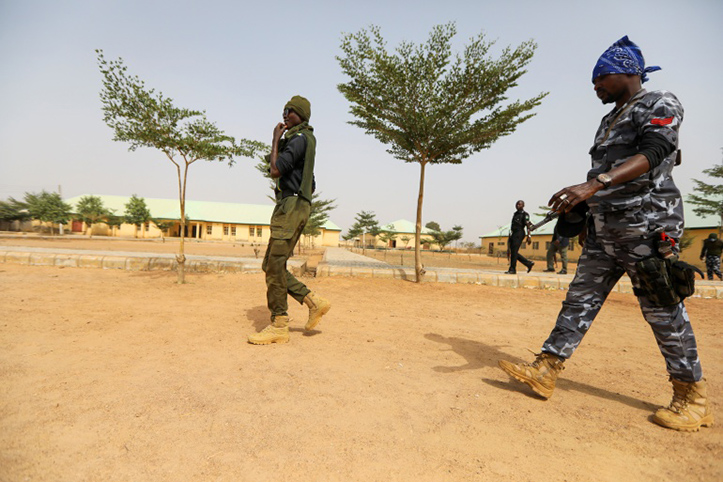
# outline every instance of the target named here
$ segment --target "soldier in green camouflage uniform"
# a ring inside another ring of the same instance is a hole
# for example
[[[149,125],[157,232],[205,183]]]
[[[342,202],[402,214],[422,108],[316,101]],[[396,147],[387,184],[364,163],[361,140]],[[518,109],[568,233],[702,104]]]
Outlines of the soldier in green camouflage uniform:
[[[657,411],[653,420],[664,426],[680,430],[695,430],[712,423],[695,337],[683,302],[660,307],[642,291],[636,263],[644,259],[658,256],[657,240],[662,232],[679,241],[683,233],[683,207],[681,194],[673,182],[672,173],[678,154],[678,131],[683,118],[683,109],[677,98],[668,91],[647,92],[640,86],[646,79],[646,73],[660,68],[645,69],[641,53],[636,64],[635,54],[640,50],[625,37],[612,46],[598,62],[593,77],[595,91],[603,103],[615,103],[615,108],[603,118],[591,149],[592,165],[585,183],[565,188],[555,194],[549,202],[555,211],[569,212],[574,205],[586,200],[592,213],[587,226],[587,236],[577,270],[553,329],[536,360],[528,365],[500,361],[501,368],[545,398],[552,396],[557,376],[582,340],[612,289],[623,274],[628,274],[634,287],[644,317],[651,326],[674,387],[674,398],[670,406]],[[612,62],[613,68],[608,68],[606,62]]]
[[[304,329],[312,330],[331,307],[330,302],[311,291],[287,270],[287,262],[309,218],[312,198],[315,187],[314,170],[316,140],[309,122],[311,108],[308,100],[300,96],[295,96],[284,106],[284,121],[274,128],[271,153],[267,157],[271,177],[277,179],[275,190],[276,204],[270,222],[271,235],[262,266],[266,274],[267,294],[267,304],[271,314],[271,324],[259,333],[249,334],[248,341],[253,344],[285,343],[289,341],[287,294],[309,308],[309,318]]]

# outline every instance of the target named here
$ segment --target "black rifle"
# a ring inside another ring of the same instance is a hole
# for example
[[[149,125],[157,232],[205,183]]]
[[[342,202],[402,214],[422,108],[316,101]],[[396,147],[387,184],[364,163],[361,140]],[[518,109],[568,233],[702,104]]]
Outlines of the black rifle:
[[[559,213],[554,211],[549,211],[542,220],[535,224],[530,226],[528,230],[530,233],[546,224],[555,219],[559,216]]]

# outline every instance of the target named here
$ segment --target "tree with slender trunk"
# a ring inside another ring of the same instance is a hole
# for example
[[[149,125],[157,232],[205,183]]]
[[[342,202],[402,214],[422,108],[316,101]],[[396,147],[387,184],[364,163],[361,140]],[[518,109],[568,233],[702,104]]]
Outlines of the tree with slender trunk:
[[[134,237],[138,238],[138,229],[143,225],[151,220],[151,213],[146,204],[145,199],[134,194],[125,205],[124,220],[127,224],[131,224],[135,226]]]
[[[111,212],[107,209],[106,209],[101,198],[99,196],[89,195],[80,198],[76,205],[76,211],[80,218],[87,226],[87,235],[92,239],[92,226],[97,223],[105,221]]]
[[[378,221],[374,212],[370,211],[362,211],[356,215],[354,224],[349,229],[348,233],[349,239],[354,238],[360,235],[362,236],[362,241],[361,241],[363,253],[365,255],[366,243],[366,234],[369,234],[375,238],[381,231]]]
[[[697,214],[703,216],[709,216],[707,215],[717,216],[719,220],[719,234],[723,234],[723,183],[719,184],[710,184],[694,179],[695,185],[694,190],[696,194],[690,194],[687,201],[695,205],[693,211]],[[703,170],[703,173],[711,177],[723,180],[723,160],[720,164]]]
[[[205,112],[176,107],[171,99],[152,89],[147,89],[143,81],[128,73],[122,59],[108,61],[104,58],[102,50],[96,50],[100,71],[103,77],[103,88],[100,94],[105,123],[114,131],[114,140],[129,143],[129,150],[134,151],[140,147],[150,147],[161,151],[175,167],[177,175],[181,225],[181,235],[178,256],[178,283],[185,283],[185,260],[184,247],[186,214],[185,207],[188,172],[190,166],[198,160],[215,161],[227,161],[231,167],[235,157],[251,157],[265,145],[259,142],[243,139],[237,140],[227,135],[206,118]]]
[[[71,205],[63,201],[60,194],[53,192],[49,193],[43,190],[41,193],[25,193],[24,199],[24,203],[27,207],[28,213],[31,219],[36,219],[50,224],[51,235],[54,235],[54,224],[64,224],[68,222],[70,218],[72,210]]]
[[[449,244],[462,238],[463,234],[463,227],[458,225],[453,226],[452,230],[446,231],[442,230],[439,224],[433,221],[429,222],[424,226],[430,230],[429,234],[437,245],[439,246],[440,251],[444,250]]]
[[[474,153],[490,148],[495,141],[514,132],[517,126],[534,115],[530,112],[548,93],[542,93],[525,101],[507,102],[506,92],[516,86],[533,56],[537,44],[528,40],[515,48],[506,47],[496,59],[488,53],[494,42],[487,42],[483,34],[471,39],[459,54],[453,55],[450,43],[457,30],[453,22],[433,28],[427,43],[418,45],[403,41],[393,53],[389,53],[379,28],[374,26],[354,34],[344,34],[341,44],[342,55],[336,58],[349,81],[338,85],[338,89],[351,104],[350,112],[356,119],[350,122],[389,146],[388,152],[397,159],[420,165],[415,238],[415,267],[417,283],[423,278],[420,247],[425,171],[428,165],[447,163],[458,164]]]
[[[26,204],[11,197],[9,197],[7,201],[0,201],[0,222],[5,222],[12,226],[13,222],[22,222],[30,219]]]
[[[312,194],[312,199],[309,219],[302,232],[307,238],[308,241],[310,239],[313,248],[313,239],[321,233],[321,229],[328,220],[329,218],[329,213],[336,208],[335,199],[320,199],[321,192]]]

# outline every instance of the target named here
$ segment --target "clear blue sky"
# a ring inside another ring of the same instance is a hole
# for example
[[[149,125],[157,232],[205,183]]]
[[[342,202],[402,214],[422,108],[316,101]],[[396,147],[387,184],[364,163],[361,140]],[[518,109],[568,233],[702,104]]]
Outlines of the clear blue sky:
[[[312,100],[312,120],[318,139],[316,181],[323,198],[336,198],[338,207],[330,217],[346,231],[359,210],[374,211],[382,224],[400,219],[415,220],[419,166],[394,160],[380,143],[349,123],[348,104],[335,87],[345,80],[336,61],[342,36],[373,24],[380,26],[391,50],[401,41],[424,42],[433,25],[454,21],[458,28],[457,47],[482,31],[501,48],[534,38],[538,52],[511,97],[524,99],[543,91],[550,92],[535,116],[510,136],[459,164],[428,167],[423,222],[436,221],[445,229],[462,224],[466,240],[478,241],[478,237],[510,221],[516,199],[524,199],[531,213],[561,187],[583,181],[589,165],[588,151],[600,118],[609,110],[594,95],[589,75],[596,59],[611,43],[626,34],[642,47],[648,65],[660,65],[664,70],[650,74],[649,90],[664,89],[676,93],[686,109],[680,137],[684,164],[675,170],[676,181],[684,194],[691,192],[693,177],[705,179],[700,171],[721,161],[723,96],[722,92],[723,4],[720,0],[530,1],[311,1],[303,2],[185,1],[144,1],[0,0],[0,199],[61,187],[64,198],[88,193],[177,198],[176,170],[162,154],[148,148],[129,153],[126,145],[112,141],[112,131],[103,123],[99,98],[101,82],[94,49],[103,48],[108,59],[123,57],[130,71],[183,107],[206,110],[208,118],[230,135],[270,142],[273,125],[280,120],[283,104],[296,93]],[[221,163],[194,163],[186,198],[205,201],[267,203],[268,184],[252,166],[257,162],[241,158],[233,169]]]

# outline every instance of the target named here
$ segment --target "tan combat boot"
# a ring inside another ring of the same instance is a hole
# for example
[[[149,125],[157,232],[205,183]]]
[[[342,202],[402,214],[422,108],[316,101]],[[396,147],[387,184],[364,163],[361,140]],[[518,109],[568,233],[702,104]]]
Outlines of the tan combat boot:
[[[304,299],[303,301],[309,309],[309,318],[305,326],[305,330],[309,331],[313,329],[317,326],[321,319],[331,308],[331,303],[313,292],[310,292]]]
[[[674,392],[672,400],[669,406],[657,410],[653,417],[653,421],[662,426],[681,431],[698,431],[701,426],[711,426],[713,422],[713,417],[707,397],[707,390],[705,380],[697,382],[683,382],[671,378]]]
[[[544,353],[537,354],[535,361],[531,363],[515,364],[501,359],[498,363],[501,369],[517,380],[530,386],[535,393],[547,399],[551,397],[555,387],[555,383],[559,373],[564,369],[563,363],[564,359],[548,353]]]
[[[288,327],[289,317],[287,316],[278,315],[273,317],[272,324],[269,325],[260,332],[252,334],[248,336],[248,342],[252,344],[263,345],[274,343],[287,343],[289,340],[289,329]]]

